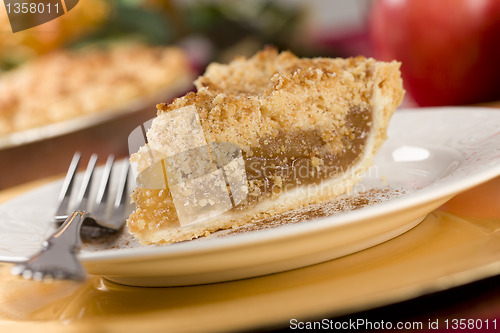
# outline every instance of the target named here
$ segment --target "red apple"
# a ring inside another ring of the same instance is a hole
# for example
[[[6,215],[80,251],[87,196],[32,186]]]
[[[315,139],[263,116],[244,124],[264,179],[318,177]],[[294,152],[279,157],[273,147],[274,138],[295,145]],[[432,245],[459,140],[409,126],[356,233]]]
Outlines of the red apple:
[[[382,60],[398,60],[402,62],[402,73],[406,90],[420,106],[455,105],[500,100],[500,0],[375,0],[370,12],[370,32],[375,56]]]

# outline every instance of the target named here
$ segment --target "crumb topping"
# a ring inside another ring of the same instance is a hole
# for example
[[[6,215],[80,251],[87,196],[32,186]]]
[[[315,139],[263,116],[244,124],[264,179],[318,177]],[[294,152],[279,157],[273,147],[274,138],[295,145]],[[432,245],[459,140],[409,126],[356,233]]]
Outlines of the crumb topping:
[[[208,66],[206,73],[195,81],[198,91],[177,99],[171,104],[158,104],[159,112],[166,112],[193,104],[197,107],[202,125],[208,141],[224,141],[233,142],[242,146],[259,146],[261,138],[276,137],[281,130],[292,131],[305,131],[316,129],[320,126],[324,129],[323,139],[327,144],[340,145],[341,133],[335,132],[343,127],[346,114],[354,107],[370,110],[373,106],[373,85],[382,84],[384,80],[393,80],[394,78],[384,76],[384,71],[389,74],[400,66],[397,62],[380,64],[374,60],[361,57],[345,59],[314,58],[310,59],[298,58],[290,52],[279,53],[274,49],[266,49],[249,59],[239,58],[227,65],[214,63]],[[398,105],[402,97],[402,92],[394,97],[394,105]],[[378,79],[373,81],[375,73]]]

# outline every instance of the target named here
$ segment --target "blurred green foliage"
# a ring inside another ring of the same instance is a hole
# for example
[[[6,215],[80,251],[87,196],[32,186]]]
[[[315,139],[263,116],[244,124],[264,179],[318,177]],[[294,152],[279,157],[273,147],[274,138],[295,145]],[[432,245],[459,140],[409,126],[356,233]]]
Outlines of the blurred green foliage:
[[[145,7],[142,1],[132,0],[117,0],[112,7],[108,18],[100,28],[89,35],[73,42],[68,46],[73,47],[81,47],[90,44],[106,44],[124,41],[136,40],[151,44],[167,44],[173,42],[173,28],[170,22],[164,14],[149,8]]]
[[[296,47],[303,15],[302,9],[267,0],[263,1],[250,0],[232,1],[198,1],[188,4],[174,4],[169,1],[155,0],[117,0],[114,4],[108,19],[98,30],[87,36],[71,43],[72,48],[85,46],[89,44],[107,44],[125,40],[127,41],[136,40],[152,44],[166,45],[179,42],[191,36],[203,37],[210,42],[215,51],[211,60],[219,60],[229,50],[236,50],[240,53],[252,53],[266,45],[273,45],[280,49],[289,49],[300,54],[300,50]]]

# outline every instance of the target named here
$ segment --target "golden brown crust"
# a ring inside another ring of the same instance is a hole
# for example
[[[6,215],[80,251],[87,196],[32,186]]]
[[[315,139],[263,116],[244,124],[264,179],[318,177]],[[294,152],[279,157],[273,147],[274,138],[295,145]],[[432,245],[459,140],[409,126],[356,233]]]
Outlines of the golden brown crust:
[[[134,99],[146,97],[171,89],[175,90],[187,88],[192,75],[186,55],[177,47],[152,47],[136,44],[111,47],[105,50],[91,49],[78,52],[58,51],[42,57],[22,67],[6,73],[0,78],[0,135],[45,125],[80,116],[114,109],[124,105]]]
[[[344,140],[354,132],[346,125],[349,113],[355,110],[367,110],[372,113],[365,153],[353,167],[341,174],[303,193],[298,190],[272,197],[246,209],[225,214],[202,226],[175,227],[177,223],[165,211],[161,212],[158,207],[172,206],[165,191],[139,189],[133,197],[138,207],[128,221],[129,229],[144,243],[166,243],[195,238],[217,230],[243,224],[253,219],[280,213],[295,208],[329,199],[349,191],[373,162],[373,157],[384,141],[389,120],[397,106],[401,103],[404,93],[399,71],[399,62],[384,63],[362,57],[343,59],[316,58],[310,59],[300,59],[289,52],[278,53],[273,49],[265,49],[249,59],[239,58],[227,65],[211,64],[204,75],[195,81],[198,91],[177,99],[173,103],[157,105],[160,114],[191,105],[196,106],[207,142],[234,142],[248,153],[263,146],[284,133],[320,132],[322,149],[328,152],[336,152],[346,149]],[[155,135],[149,135],[148,140],[158,146],[162,146]],[[321,163],[321,156],[312,156],[311,162]],[[162,131],[160,126],[150,133]],[[140,154],[133,158],[141,161]],[[250,192],[254,189],[249,182]]]

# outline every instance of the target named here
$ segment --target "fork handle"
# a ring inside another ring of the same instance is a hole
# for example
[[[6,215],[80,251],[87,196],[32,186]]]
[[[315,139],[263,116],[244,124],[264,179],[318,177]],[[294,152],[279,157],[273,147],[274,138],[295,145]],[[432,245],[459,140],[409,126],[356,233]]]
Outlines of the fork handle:
[[[44,242],[44,247],[56,244],[61,247],[71,248],[73,251],[79,248],[82,244],[80,236],[80,232],[81,226],[84,220],[88,217],[89,213],[82,211],[77,210],[70,214],[58,230]]]

